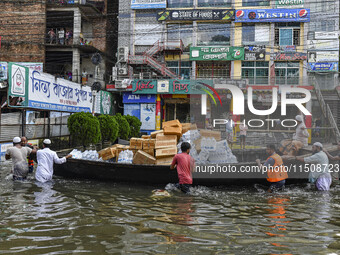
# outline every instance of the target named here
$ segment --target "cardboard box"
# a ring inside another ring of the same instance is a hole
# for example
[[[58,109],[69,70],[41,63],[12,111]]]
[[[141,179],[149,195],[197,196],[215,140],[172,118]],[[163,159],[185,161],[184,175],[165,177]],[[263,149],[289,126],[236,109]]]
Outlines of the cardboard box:
[[[180,127],[182,126],[180,122],[178,121],[180,120],[173,120],[171,121],[167,121],[162,123],[162,128],[164,129],[166,127]]]
[[[219,131],[204,130],[200,130],[201,137],[211,137],[215,138],[216,141],[220,141],[221,139],[221,132]]]
[[[142,137],[140,138],[145,139],[151,139],[151,135],[142,135]]]
[[[165,148],[175,146],[177,146],[177,136],[175,135],[170,135],[158,134],[156,138],[155,148],[157,149],[161,148]]]
[[[195,144],[195,148],[197,152],[201,151],[201,138],[198,139],[193,142]]]
[[[191,126],[191,123],[182,123],[182,134],[183,134],[189,131]]]
[[[177,154],[177,148],[176,146],[172,146],[172,147],[163,148],[159,149],[156,149],[156,159],[168,157],[173,156]]]
[[[143,151],[154,157],[155,155],[155,150],[153,149],[143,149]]]
[[[182,127],[164,127],[164,135],[176,135],[179,140],[182,135]]]
[[[135,155],[133,159],[133,164],[143,164],[152,165],[156,163],[156,158],[141,150],[138,150]]]
[[[108,147],[110,148],[106,148],[98,152],[99,158],[102,158],[104,160],[108,160],[113,158],[116,157],[116,148]]]
[[[146,149],[155,149],[155,147],[156,139],[144,139],[143,142],[143,150]]]
[[[157,131],[151,132],[151,138],[157,138],[155,137],[159,134],[163,134],[165,132],[163,130],[159,130]]]
[[[156,165],[166,165],[170,166],[172,162],[173,158],[173,156],[169,156],[171,157],[168,157],[156,159]]]
[[[139,138],[131,138],[130,141],[130,147],[131,149],[135,149],[138,150],[143,148],[143,140],[145,139]]]

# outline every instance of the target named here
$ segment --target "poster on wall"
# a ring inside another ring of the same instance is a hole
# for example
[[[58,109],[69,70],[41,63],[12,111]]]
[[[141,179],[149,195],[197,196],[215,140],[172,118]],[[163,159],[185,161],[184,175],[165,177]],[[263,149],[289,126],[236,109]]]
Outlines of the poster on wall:
[[[244,49],[245,53],[244,59],[249,61],[264,60],[265,60],[266,52],[266,46],[245,46]]]
[[[94,112],[98,114],[106,114],[111,115],[112,113],[112,97],[111,93],[104,91],[99,91],[96,96],[95,99],[95,101]]]
[[[155,116],[156,110],[156,104],[141,104],[141,113],[140,119],[142,123],[141,130],[155,130],[156,124],[156,114]]]

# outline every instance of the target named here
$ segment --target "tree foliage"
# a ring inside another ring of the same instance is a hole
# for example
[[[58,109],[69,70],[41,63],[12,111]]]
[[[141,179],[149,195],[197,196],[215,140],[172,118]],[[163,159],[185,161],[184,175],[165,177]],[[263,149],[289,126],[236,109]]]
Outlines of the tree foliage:
[[[129,138],[130,134],[130,126],[128,122],[124,116],[123,116],[119,113],[118,113],[114,116],[119,126],[119,131],[118,136],[119,138],[127,140]]]
[[[81,141],[82,145],[85,146],[98,143],[101,139],[100,125],[98,119],[88,112],[87,113],[83,112],[73,113],[68,119],[68,121],[67,125],[70,133],[74,140],[75,139]]]
[[[140,128],[142,124],[140,120],[136,117],[135,116],[125,115],[124,117],[128,122],[130,126],[130,137],[139,137],[140,133]]]
[[[113,142],[118,138],[119,126],[114,116],[108,115],[101,115],[97,117],[99,121],[100,125],[100,129],[103,142],[104,141],[109,141]]]

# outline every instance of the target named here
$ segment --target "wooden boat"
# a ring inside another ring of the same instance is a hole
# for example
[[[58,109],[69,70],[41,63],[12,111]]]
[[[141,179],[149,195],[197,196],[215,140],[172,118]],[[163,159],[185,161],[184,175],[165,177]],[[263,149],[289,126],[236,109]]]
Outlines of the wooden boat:
[[[117,163],[85,160],[81,159],[68,159],[66,163],[54,166],[54,174],[58,176],[62,176],[67,178],[88,179],[117,182],[149,184],[154,184],[165,185],[169,183],[174,183],[178,182],[177,174],[176,170],[171,170],[169,166],[155,165],[138,165]],[[213,186],[228,185],[245,185],[266,182],[266,173],[258,172],[246,172],[240,173],[240,169],[250,168],[252,167],[256,168],[256,163],[252,162],[247,163],[225,164],[219,166],[224,166],[234,171],[225,172],[218,174],[210,174],[210,172],[198,173],[193,174],[195,185]],[[303,183],[307,181],[308,177],[308,172],[300,171],[305,165],[295,161],[286,161],[285,166],[290,169],[289,174],[288,184],[293,183]],[[327,149],[331,152],[336,150],[336,146]],[[311,155],[307,153],[305,156]]]

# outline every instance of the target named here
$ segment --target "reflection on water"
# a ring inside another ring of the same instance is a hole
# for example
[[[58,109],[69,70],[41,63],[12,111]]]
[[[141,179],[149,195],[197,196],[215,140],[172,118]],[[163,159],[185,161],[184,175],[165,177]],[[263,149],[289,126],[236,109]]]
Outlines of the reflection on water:
[[[31,179],[25,182],[14,182],[6,178],[9,173],[9,164],[1,162],[0,167],[0,253],[9,254],[76,254],[80,253],[97,254],[279,254],[340,254],[340,186],[335,187],[329,192],[316,192],[302,186],[290,187],[283,193],[271,194],[260,192],[255,187],[239,188],[230,188],[222,187],[216,188],[196,187],[190,196],[171,190],[171,197],[155,199],[151,197],[151,191],[157,187],[128,185],[75,180],[65,180],[59,177],[50,183],[41,184]]]

